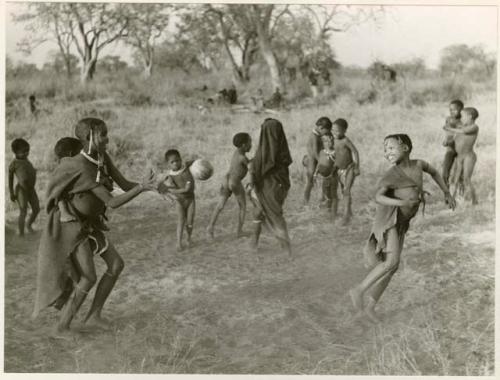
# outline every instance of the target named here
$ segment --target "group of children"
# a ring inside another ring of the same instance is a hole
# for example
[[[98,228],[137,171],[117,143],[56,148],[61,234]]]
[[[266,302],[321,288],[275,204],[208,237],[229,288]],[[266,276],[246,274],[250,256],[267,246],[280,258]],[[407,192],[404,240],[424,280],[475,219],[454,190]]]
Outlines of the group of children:
[[[59,162],[48,186],[48,222],[42,234],[39,252],[39,270],[35,314],[45,306],[65,307],[57,330],[67,330],[73,317],[96,280],[93,255],[101,255],[109,268],[100,281],[93,304],[86,319],[105,325],[100,315],[102,307],[123,267],[123,261],[104,234],[107,230],[105,212],[107,207],[119,207],[144,191],[154,190],[173,198],[177,205],[177,250],[183,250],[183,234],[185,229],[190,246],[195,214],[195,180],[190,170],[191,161],[183,162],[179,151],[172,149],[164,153],[168,171],[157,179],[152,172],[140,184],[126,180],[114,165],[106,152],[108,141],[106,124],[102,120],[88,118],[80,120],[75,129],[76,138],[64,137],[56,143],[54,150]],[[478,135],[477,110],[457,100],[450,103],[450,114],[444,126],[446,151],[442,176],[426,161],[410,158],[413,141],[405,134],[388,135],[384,140],[384,156],[393,165],[379,182],[375,197],[377,209],[372,229],[364,253],[369,272],[362,282],[349,291],[354,307],[374,321],[378,320],[374,308],[398,266],[405,234],[421,203],[426,201],[421,179],[424,172],[429,174],[442,190],[449,208],[455,209],[455,192],[463,190],[476,205],[477,199],[471,180],[476,157],[473,147]],[[252,139],[248,133],[238,133],[233,137],[234,153],[220,189],[220,199],[213,212],[206,232],[213,239],[216,220],[233,193],[239,205],[237,235],[242,237],[247,195],[255,207],[254,246],[258,243],[262,222],[266,222],[275,233],[283,247],[291,255],[290,242],[282,208],[290,185],[288,167],[292,162],[283,127],[277,119],[265,119],[255,157],[251,161],[246,155],[252,148]],[[306,174],[304,202],[308,204],[315,177],[322,180],[322,197],[333,218],[337,217],[338,200],[337,191],[340,186],[345,206],[342,224],[347,224],[352,216],[351,188],[360,171],[359,151],[346,135],[348,124],[343,118],[332,123],[328,117],[320,117],[307,142],[307,154],[302,161]],[[15,157],[9,167],[9,188],[11,200],[18,203],[20,211],[18,222],[19,234],[23,236],[25,227],[30,231],[39,211],[39,201],[35,190],[36,171],[28,159],[30,145],[23,139],[15,139],[11,144]],[[123,194],[112,197],[113,182],[124,190]],[[242,181],[249,171],[250,181],[245,188]],[[73,269],[68,275],[68,265],[60,264],[69,260]],[[33,211],[26,224],[28,204]],[[450,194],[449,184],[454,186],[454,195]],[[456,170],[450,175],[453,160]],[[368,296],[365,306],[364,295]]]

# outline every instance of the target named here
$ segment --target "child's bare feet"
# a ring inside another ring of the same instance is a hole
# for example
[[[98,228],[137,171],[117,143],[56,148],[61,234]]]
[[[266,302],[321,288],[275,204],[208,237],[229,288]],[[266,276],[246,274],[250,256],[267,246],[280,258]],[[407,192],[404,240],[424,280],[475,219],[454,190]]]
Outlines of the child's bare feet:
[[[343,226],[345,226],[349,224],[351,220],[351,216],[349,215],[347,215],[343,217],[340,223]]]
[[[353,305],[356,310],[358,311],[362,311],[363,309],[363,303],[362,294],[355,288],[353,288],[349,290],[349,294]]]
[[[366,305],[364,309],[364,312],[371,322],[375,323],[379,323],[382,321],[381,320],[377,315],[375,311],[375,308],[376,302],[373,298],[369,297]]]
[[[74,333],[66,326],[62,326],[58,324],[52,329],[49,334],[49,337],[56,339],[61,339],[71,341],[74,337]]]
[[[188,238],[187,241],[187,246],[188,248],[192,248],[193,247],[193,243],[191,238]]]
[[[237,238],[241,238],[245,236],[244,232],[242,230],[238,230],[240,231],[237,231]]]
[[[30,224],[30,226],[27,226],[27,232],[31,234],[35,233],[37,231],[34,229],[33,228]]]
[[[178,243],[176,246],[176,251],[178,252],[182,252],[184,249],[183,245],[181,244],[183,243]]]

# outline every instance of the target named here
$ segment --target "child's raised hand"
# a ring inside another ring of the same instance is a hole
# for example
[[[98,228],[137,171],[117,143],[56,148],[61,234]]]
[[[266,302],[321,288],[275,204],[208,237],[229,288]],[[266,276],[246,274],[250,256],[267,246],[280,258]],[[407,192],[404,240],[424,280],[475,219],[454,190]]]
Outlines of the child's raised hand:
[[[445,204],[447,204],[450,209],[454,210],[456,207],[456,201],[453,196],[449,193],[445,193]]]
[[[141,185],[143,189],[143,191],[148,191],[156,189],[157,185],[156,175],[154,171],[150,169],[149,173],[144,177],[141,183]]]

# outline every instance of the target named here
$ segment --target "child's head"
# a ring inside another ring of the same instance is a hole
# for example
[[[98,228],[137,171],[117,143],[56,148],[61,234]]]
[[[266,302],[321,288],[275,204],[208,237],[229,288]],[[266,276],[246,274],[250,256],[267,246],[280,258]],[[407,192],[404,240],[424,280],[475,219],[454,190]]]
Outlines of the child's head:
[[[109,141],[107,134],[108,132],[107,127],[104,121],[100,119],[90,117],[82,119],[76,124],[75,129],[75,135],[80,141],[87,152],[97,152],[101,153],[105,152],[107,145]]]
[[[29,101],[32,102],[34,102],[36,99],[34,94],[31,94],[29,97]]]
[[[328,133],[321,136],[321,138],[322,144],[324,149],[333,149],[334,139],[333,135],[330,133]]]
[[[57,157],[60,159],[64,157],[72,157],[79,153],[83,148],[83,146],[79,139],[74,138],[70,137],[65,137],[58,140],[54,148],[54,151]]]
[[[233,140],[233,145],[237,148],[242,148],[244,152],[248,152],[251,150],[252,144],[251,138],[249,134],[247,133],[238,133],[234,135]]]
[[[332,128],[332,124],[331,120],[327,117],[321,117],[317,120],[316,125],[316,129],[321,136],[325,134],[330,132]]]
[[[165,160],[169,169],[175,171],[180,169],[182,165],[182,161],[181,156],[178,150],[174,149],[169,149],[165,154]]]
[[[464,106],[463,102],[462,101],[457,99],[458,100],[455,100],[451,101],[449,106],[450,116],[456,119],[459,119],[461,115],[461,111],[463,110]]]
[[[29,156],[30,147],[29,143],[25,140],[21,138],[18,138],[13,140],[11,144],[11,148],[17,159],[25,159]]]
[[[464,116],[464,120],[463,120],[465,124],[473,124],[475,121],[479,116],[478,110],[472,107],[467,107],[462,110]]]
[[[405,134],[392,134],[385,137],[384,142],[384,153],[385,157],[390,163],[395,164],[399,163],[402,159],[409,156],[412,150],[412,142],[409,136]]]
[[[345,133],[348,127],[348,122],[344,119],[340,118],[336,120],[335,120],[332,127],[332,133],[334,137],[338,139],[342,139],[345,135]]]

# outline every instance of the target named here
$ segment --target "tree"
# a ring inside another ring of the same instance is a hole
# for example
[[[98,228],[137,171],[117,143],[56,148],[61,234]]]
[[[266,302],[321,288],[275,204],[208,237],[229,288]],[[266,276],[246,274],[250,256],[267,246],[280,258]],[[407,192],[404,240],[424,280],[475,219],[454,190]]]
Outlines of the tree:
[[[73,40],[74,26],[68,9],[63,3],[31,3],[27,5],[27,12],[23,13],[18,16],[14,16],[14,22],[26,23],[25,29],[29,34],[18,43],[18,49],[27,54],[29,54],[40,45],[49,41],[55,42],[59,48],[60,56],[59,56],[65,67],[67,76],[71,77],[73,72],[72,67],[72,59],[71,48]]]
[[[99,54],[108,45],[127,35],[127,29],[129,22],[129,16],[127,10],[126,5],[117,3],[62,3],[62,5],[68,8],[72,17],[71,23],[75,23],[74,31],[72,35],[76,47],[81,60],[81,81],[84,85],[94,77]]]
[[[169,16],[166,11],[173,8],[167,4],[132,4],[129,13],[128,35],[125,41],[129,44],[136,48],[137,55],[142,63],[144,71],[144,75],[147,79],[151,76],[153,68],[156,43],[159,38],[163,35],[169,23]]]
[[[44,66],[44,67],[54,71],[55,73],[60,74],[65,72],[69,78],[78,70],[78,57],[70,53],[67,55],[62,54],[60,51],[53,51],[49,53],[49,60]]]
[[[485,52],[483,47],[479,45],[473,46],[469,46],[465,44],[458,44],[448,46],[441,51],[439,69],[442,75],[454,77],[465,75],[478,79],[490,78],[493,73],[496,63],[494,56],[488,56]]]

